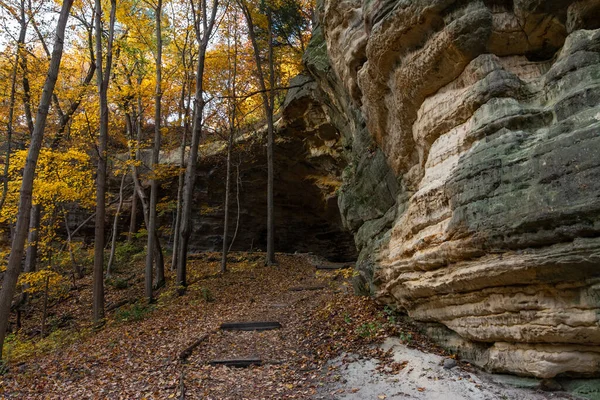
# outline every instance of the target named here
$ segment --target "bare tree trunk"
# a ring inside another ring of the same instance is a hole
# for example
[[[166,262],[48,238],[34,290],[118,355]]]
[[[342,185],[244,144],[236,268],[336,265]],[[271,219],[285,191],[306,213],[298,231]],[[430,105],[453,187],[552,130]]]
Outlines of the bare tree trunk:
[[[186,144],[189,128],[189,107],[191,92],[191,87],[187,94],[187,103],[186,100],[186,86],[189,80],[186,73],[186,78],[182,89],[180,109],[184,109],[183,124],[183,130],[180,148],[180,169],[178,179],[176,214],[174,233],[172,261],[171,270],[174,271],[177,269],[177,264],[180,245],[179,234],[181,223],[182,200],[185,174],[185,152]],[[182,59],[185,69],[185,48]]]
[[[152,172],[149,217],[147,251],[145,275],[145,294],[146,298],[149,303],[153,301],[152,267],[156,243],[157,230],[156,211],[159,183],[158,178],[156,174],[159,163],[159,158],[161,142],[161,104],[162,90],[161,85],[162,65],[162,37],[161,24],[162,0],[157,0],[155,11],[155,26],[157,47],[156,58],[155,118],[154,141],[151,164],[150,168]],[[156,266],[156,283],[157,287],[163,286],[165,281],[164,274],[164,265],[161,266],[157,261]]]
[[[22,23],[17,43],[17,47],[14,64],[11,76],[11,85],[9,101],[9,109],[7,125],[6,152],[3,175],[3,183],[2,196],[0,199],[0,210],[2,209],[5,202],[8,191],[9,170],[11,151],[14,117],[14,113],[16,102],[16,84],[20,53],[23,51],[22,47],[23,47],[26,35],[27,25]],[[23,2],[21,7],[24,7]]]
[[[185,183],[183,195],[182,210],[182,219],[180,231],[180,239],[181,243],[179,251],[177,274],[177,284],[180,288],[179,292],[183,295],[187,282],[187,273],[186,268],[188,244],[192,229],[191,224],[191,217],[193,197],[193,193],[198,154],[198,150],[203,124],[203,114],[205,103],[203,96],[203,80],[206,52],[213,30],[215,24],[218,5],[218,0],[213,0],[211,13],[210,17],[208,16],[206,0],[202,0],[201,5],[201,18],[199,19],[194,9],[196,35],[199,46],[198,59],[196,73],[196,86],[194,110],[194,119],[189,156],[186,170]],[[202,25],[202,32],[200,28],[200,22]],[[193,6],[193,0],[190,4]]]
[[[185,154],[185,145],[187,133],[185,127],[182,136],[180,151],[180,170],[178,178],[177,200],[176,211],[176,215],[174,227],[173,252],[172,257],[171,271],[176,270],[177,266],[178,253],[179,245],[179,233],[181,221],[181,209],[182,197],[184,182],[184,171],[183,169],[185,164],[184,160]]]
[[[9,318],[11,303],[15,292],[17,280],[21,270],[21,264],[29,222],[34,175],[43,139],[47,116],[49,109],[53,91],[57,80],[63,51],[65,29],[73,0],[63,0],[60,15],[55,32],[56,37],[51,60],[39,105],[28,154],[23,172],[16,226],[7,267],[0,293],[0,356],[1,356]]]
[[[224,204],[224,219],[222,255],[221,268],[221,273],[225,273],[227,269],[228,239],[229,217],[230,178],[231,174],[231,156],[236,124],[236,112],[237,108],[236,99],[237,59],[238,55],[237,46],[237,25],[235,22],[234,31],[234,45],[233,64],[228,81],[230,87],[231,97],[229,107],[229,131],[227,149],[226,172],[225,197]],[[228,54],[231,62],[230,50]]]
[[[112,48],[114,32],[116,5],[116,0],[111,0],[111,4],[106,61],[106,69],[103,65],[103,53],[102,38],[103,34],[102,17],[102,0],[95,0],[96,50],[96,69],[100,106],[99,148],[96,183],[97,187],[96,198],[95,243],[93,281],[93,323],[99,323],[104,317],[104,291],[103,282],[105,227],[105,221],[106,203],[105,205],[108,132],[109,115],[107,91],[112,63]]]
[[[267,151],[268,173],[268,194],[267,198],[268,206],[268,218],[267,227],[268,231],[266,265],[272,265],[276,263],[275,256],[275,252],[274,237],[275,233],[274,210],[274,125],[273,116],[275,105],[275,93],[273,47],[273,35],[272,16],[269,8],[268,17],[268,55],[270,90],[269,94],[270,100],[270,105],[268,109],[269,114],[267,118],[268,122],[268,140]]]
[[[273,41],[272,12],[270,8],[267,11],[268,35],[268,50],[269,78],[270,88],[267,90],[264,74],[262,70],[262,61],[260,55],[260,50],[257,41],[251,12],[246,3],[242,0],[238,0],[244,14],[248,27],[248,34],[252,43],[255,59],[265,114],[267,121],[267,163],[268,169],[267,192],[267,251],[265,265],[272,265],[276,263],[275,259],[274,238],[274,156],[273,152],[274,142],[274,123],[273,119],[275,95],[274,90]]]
[[[230,251],[237,236],[238,231],[239,227],[240,217],[240,202],[239,189],[241,182],[240,172],[239,167],[240,169],[241,159],[236,165],[236,202],[237,206],[236,225],[232,239],[229,246],[228,251]]]
[[[131,168],[131,173],[134,184],[134,192],[139,199],[142,206],[142,210],[145,226],[149,227],[149,203],[139,178],[137,166],[134,164]],[[158,235],[155,236],[156,250],[156,255],[157,263],[164,266],[164,258],[162,249]],[[141,144],[141,117],[139,117],[140,121],[137,128],[137,142]],[[142,106],[140,98],[138,100],[138,107],[139,115],[141,115]],[[136,150],[136,159],[140,158],[139,146]]]
[[[30,83],[28,77],[27,57],[27,53],[22,45],[20,48],[21,52],[20,62],[22,71],[23,102],[26,120],[29,132],[32,134],[34,129],[34,123],[31,108],[31,96]],[[27,25],[25,7],[24,1],[22,0],[20,9],[21,13],[20,23],[22,32],[27,30]]]
[[[49,281],[50,277],[48,276],[47,276],[45,284],[44,294],[43,309],[42,313],[41,330],[41,337],[43,338],[45,335],[45,328],[47,316],[48,301]]]
[[[67,248],[69,252],[70,257],[73,268],[73,285],[75,288],[75,277],[79,278],[79,279],[83,278],[83,272],[80,265],[76,261],[73,251],[72,246],[72,233],[69,226],[68,217],[65,212],[64,218],[65,222],[65,226],[67,233]]]
[[[183,129],[180,147],[180,168],[178,176],[178,182],[176,212],[173,233],[173,248],[171,266],[171,270],[175,271],[177,268],[180,244],[179,235],[182,213],[182,201],[185,173],[185,155],[186,143],[190,128],[190,107],[192,87],[191,89],[193,71],[189,68],[193,62],[193,56],[190,55],[190,64],[187,61],[189,41],[191,32],[187,31],[185,36],[185,40],[181,49],[178,45],[177,39],[172,41],[180,52],[181,56],[182,69],[184,73],[184,78],[180,98],[180,102],[178,111],[180,123]]]
[[[108,262],[106,272],[106,278],[110,278],[114,258],[116,249],[116,242],[118,231],[118,220],[122,206],[123,202],[123,195],[125,178],[127,174],[123,173],[120,185],[119,194],[119,201],[115,215],[113,223],[113,230],[111,244],[111,248]]]
[[[26,250],[26,256],[25,261],[24,272],[33,272],[36,270],[36,266],[38,247],[37,242],[38,242],[40,222],[41,218],[41,205],[35,204],[31,206],[30,219],[28,238],[28,246]]]
[[[221,273],[225,273],[227,270],[228,239],[229,211],[230,182],[231,154],[231,149],[233,140],[233,129],[231,129],[228,141],[226,167],[225,199],[224,200],[224,212],[223,235],[222,252],[221,269]]]
[[[148,200],[140,181],[138,168],[135,162],[132,166],[132,177],[134,184],[134,189],[136,192],[142,205],[142,211],[145,225],[147,230],[149,223],[148,219],[149,209]],[[139,161],[141,157],[140,147],[142,140],[142,127],[143,109],[141,97],[138,93],[137,102],[137,115],[135,116],[136,124],[136,139],[135,158]],[[138,87],[141,83],[142,79],[138,77]]]
[[[127,242],[132,242],[134,233],[136,232],[137,218],[137,205],[138,201],[137,196],[134,189],[134,194],[133,192],[131,200],[130,217],[130,222],[129,229],[127,237]]]
[[[36,271],[36,266],[38,246],[37,245],[41,215],[41,207],[38,203],[31,206],[29,228],[27,242],[27,247],[25,251],[25,260],[23,272],[28,273]],[[26,290],[29,286],[28,284],[24,284],[19,304],[26,304],[28,301],[28,294]]]
[[[131,206],[130,213],[131,211],[129,230],[127,240],[130,244],[132,242],[134,233],[136,232],[137,220],[137,209],[138,197],[137,192],[135,186],[134,187],[131,200]],[[133,131],[133,125],[132,116],[126,112],[125,115],[126,125],[126,129],[129,139],[133,140],[134,136]],[[131,147],[129,147],[130,154],[130,158],[137,158],[137,153],[134,157],[131,153]],[[133,166],[131,170],[133,175],[135,170]]]

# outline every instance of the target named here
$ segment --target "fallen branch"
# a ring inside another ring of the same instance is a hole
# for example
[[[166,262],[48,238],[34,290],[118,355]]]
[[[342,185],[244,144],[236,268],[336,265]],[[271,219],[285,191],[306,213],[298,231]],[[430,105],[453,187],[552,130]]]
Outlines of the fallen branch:
[[[192,354],[193,350],[199,346],[201,344],[208,338],[209,334],[205,334],[199,338],[189,346],[183,351],[180,353],[179,357],[178,357],[180,361],[185,361]]]
[[[130,303],[134,301],[131,299],[124,299],[108,306],[107,305],[106,312],[114,310],[122,306]]]

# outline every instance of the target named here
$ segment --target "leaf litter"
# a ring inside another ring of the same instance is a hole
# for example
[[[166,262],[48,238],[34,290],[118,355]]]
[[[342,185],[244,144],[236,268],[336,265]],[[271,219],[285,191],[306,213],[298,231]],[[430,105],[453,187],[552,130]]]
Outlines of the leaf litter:
[[[41,352],[9,364],[9,373],[0,377],[0,396],[5,398],[82,399],[92,398],[127,399],[151,399],[180,398],[194,399],[302,399],[314,397],[320,388],[340,377],[326,363],[330,359],[344,353],[381,359],[382,365],[392,365],[392,370],[399,370],[406,365],[393,365],[391,355],[372,345],[399,331],[399,326],[370,299],[353,295],[348,270],[317,271],[307,255],[277,254],[278,266],[263,266],[264,253],[239,253],[230,254],[229,271],[223,275],[219,274],[219,253],[202,253],[190,258],[188,268],[191,282],[185,295],[180,297],[171,289],[160,289],[158,302],[139,318],[123,318],[121,309],[133,306],[127,304],[108,313],[106,326],[48,353]],[[91,284],[81,280],[79,293],[55,307],[54,314],[68,314],[74,321],[71,327],[73,333],[91,328],[88,322],[91,299]],[[283,328],[269,331],[219,331],[222,322],[247,322],[251,321],[279,321]],[[143,298],[143,282],[138,278],[126,291],[107,287],[107,304],[117,304],[124,300]],[[241,368],[208,365],[210,360],[259,357],[264,365]],[[137,264],[136,269],[120,272],[124,276],[141,273],[143,266]],[[417,332],[405,327],[415,339],[410,343],[420,346]],[[289,291],[295,287],[318,287],[323,288],[307,291]],[[193,345],[184,361],[178,356]]]

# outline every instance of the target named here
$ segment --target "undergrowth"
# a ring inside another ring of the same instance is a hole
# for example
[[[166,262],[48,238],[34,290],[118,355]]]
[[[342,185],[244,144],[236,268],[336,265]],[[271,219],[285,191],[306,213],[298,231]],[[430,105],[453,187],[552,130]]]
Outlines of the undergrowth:
[[[18,362],[30,358],[34,356],[38,357],[41,355],[48,354],[64,347],[82,340],[90,333],[90,329],[83,329],[78,331],[62,329],[56,329],[47,336],[43,338],[26,338],[17,334],[8,334],[4,344],[5,358],[6,364]]]
[[[140,321],[146,319],[151,313],[154,309],[154,306],[141,303],[136,303],[125,307],[119,308],[115,314],[115,320],[121,322]]]

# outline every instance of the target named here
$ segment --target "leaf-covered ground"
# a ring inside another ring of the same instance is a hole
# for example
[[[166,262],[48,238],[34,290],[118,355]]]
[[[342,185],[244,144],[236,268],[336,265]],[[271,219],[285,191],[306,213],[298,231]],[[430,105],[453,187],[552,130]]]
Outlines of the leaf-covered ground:
[[[0,377],[0,396],[7,398],[78,399],[93,398],[130,399],[140,398],[153,399],[182,398],[182,390],[186,399],[277,399],[310,398],[332,377],[327,372],[326,361],[343,352],[355,352],[378,356],[384,360],[386,355],[370,349],[369,344],[399,330],[392,314],[377,308],[370,300],[352,295],[348,282],[348,271],[317,272],[306,256],[278,254],[278,267],[263,266],[263,255],[258,253],[236,253],[231,256],[230,271],[224,275],[218,274],[219,260],[217,253],[195,256],[189,263],[190,284],[186,294],[179,298],[172,289],[161,289],[158,302],[150,309],[141,303],[130,303],[108,312],[106,326],[94,332],[88,322],[91,298],[90,282],[85,279],[79,282],[79,290],[72,293],[69,298],[51,309],[54,321],[70,321],[65,328],[34,346],[9,365],[9,372]],[[121,283],[107,287],[107,306],[141,297],[143,282],[139,279],[143,266],[137,265],[135,270],[122,271],[115,279]],[[280,321],[283,329],[261,332],[221,332],[217,327],[224,321]],[[232,368],[208,365],[210,359],[261,358],[265,365],[246,368]],[[181,353],[201,337],[206,337],[184,361],[180,357]],[[321,284],[322,289],[290,291],[292,287],[313,287]],[[414,331],[404,335],[417,335]]]

